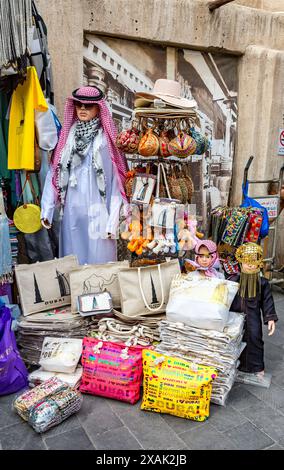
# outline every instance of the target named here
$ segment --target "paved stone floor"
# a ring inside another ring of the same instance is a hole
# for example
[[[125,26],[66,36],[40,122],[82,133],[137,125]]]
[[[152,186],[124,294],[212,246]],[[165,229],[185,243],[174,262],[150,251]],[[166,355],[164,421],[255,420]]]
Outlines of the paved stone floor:
[[[284,449],[284,295],[277,287],[273,293],[279,317],[275,334],[269,338],[265,332],[265,346],[266,370],[274,375],[270,389],[240,384],[235,384],[230,394],[226,407],[211,405],[210,419],[202,424],[168,415],[161,415],[140,410],[140,402],[134,406],[112,400],[86,395],[80,412],[60,425],[41,435],[37,434],[12,411],[11,406],[13,396],[0,397],[0,449],[13,449],[38,450],[43,449],[81,450],[96,449],[101,450],[162,449],[167,450],[202,449],[229,449],[258,450],[262,449],[277,450]]]

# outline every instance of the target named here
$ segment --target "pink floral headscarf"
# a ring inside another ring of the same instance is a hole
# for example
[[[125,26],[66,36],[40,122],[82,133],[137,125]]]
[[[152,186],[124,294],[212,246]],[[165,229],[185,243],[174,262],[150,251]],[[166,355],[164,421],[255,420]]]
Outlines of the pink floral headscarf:
[[[206,276],[211,277],[219,277],[219,274],[215,268],[219,267],[219,258],[216,245],[213,241],[209,240],[199,240],[194,248],[195,252],[195,261],[189,260],[188,260],[197,270],[201,270],[204,271]],[[197,262],[197,258],[199,251],[202,246],[205,246],[208,250],[209,252],[212,256],[211,262],[207,268],[205,268],[201,267],[199,263]]]
[[[92,97],[98,97],[101,92],[95,87],[88,86],[77,89],[76,91],[76,95],[86,97],[90,97],[90,100],[84,100],[83,103],[97,103],[100,109],[100,118],[105,136],[106,136],[109,150],[111,158],[118,180],[120,191],[124,201],[127,202],[124,186],[127,172],[128,171],[127,162],[124,154],[117,149],[116,144],[116,140],[117,132],[111,115],[104,98],[103,97],[97,101],[92,100]],[[73,100],[82,101],[73,96],[69,96],[66,101],[64,113],[64,121],[58,143],[53,153],[52,162],[52,182],[57,196],[57,200],[60,200],[59,181],[59,170],[61,155],[68,138],[69,133],[72,126],[77,119],[76,111]]]

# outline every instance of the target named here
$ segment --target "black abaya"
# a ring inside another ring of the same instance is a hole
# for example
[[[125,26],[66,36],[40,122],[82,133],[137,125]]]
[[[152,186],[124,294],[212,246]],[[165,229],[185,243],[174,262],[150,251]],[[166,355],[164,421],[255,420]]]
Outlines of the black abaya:
[[[255,298],[241,298],[238,292],[237,293],[231,306],[230,310],[236,312],[244,312],[246,317],[245,326],[245,330],[243,340],[247,344],[240,357],[240,363],[239,370],[251,373],[259,372],[264,370],[264,343],[262,337],[262,318],[265,325],[271,320],[277,321],[278,319],[270,286],[268,280],[262,276],[260,279],[260,293],[259,290]],[[239,280],[239,275],[229,277],[230,280],[238,282]]]

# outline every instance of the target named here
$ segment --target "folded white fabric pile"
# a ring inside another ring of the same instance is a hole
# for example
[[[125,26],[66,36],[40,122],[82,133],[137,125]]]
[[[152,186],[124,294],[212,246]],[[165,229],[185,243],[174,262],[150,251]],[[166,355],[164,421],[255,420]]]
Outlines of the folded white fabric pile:
[[[31,315],[27,317],[21,316],[18,321],[17,342],[23,360],[28,364],[35,365],[39,364],[43,341],[46,336],[52,337],[75,338],[83,338],[89,335],[91,329],[95,331],[98,321],[92,317],[84,318],[77,314],[72,314],[70,306],[60,309],[52,310]]]
[[[230,312],[229,320],[223,332],[193,328],[182,323],[165,321],[161,321],[160,328],[161,343],[155,348],[157,352],[171,356],[177,356],[201,365],[212,366],[216,368],[218,372],[218,377],[214,380],[211,398],[211,402],[221,405],[225,405],[226,400],[235,380],[236,372],[239,363],[238,359],[245,345],[242,341],[244,322],[244,316],[236,313]]]

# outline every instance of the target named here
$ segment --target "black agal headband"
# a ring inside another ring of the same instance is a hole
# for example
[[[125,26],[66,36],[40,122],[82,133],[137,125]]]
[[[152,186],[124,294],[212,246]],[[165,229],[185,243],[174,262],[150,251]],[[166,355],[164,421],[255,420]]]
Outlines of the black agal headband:
[[[93,102],[99,101],[104,98],[104,93],[98,88],[94,86],[91,87],[93,88],[99,92],[99,95],[97,96],[89,96],[77,95],[77,91],[80,89],[78,88],[72,92],[72,96],[79,101],[86,101],[90,102],[95,101]]]

